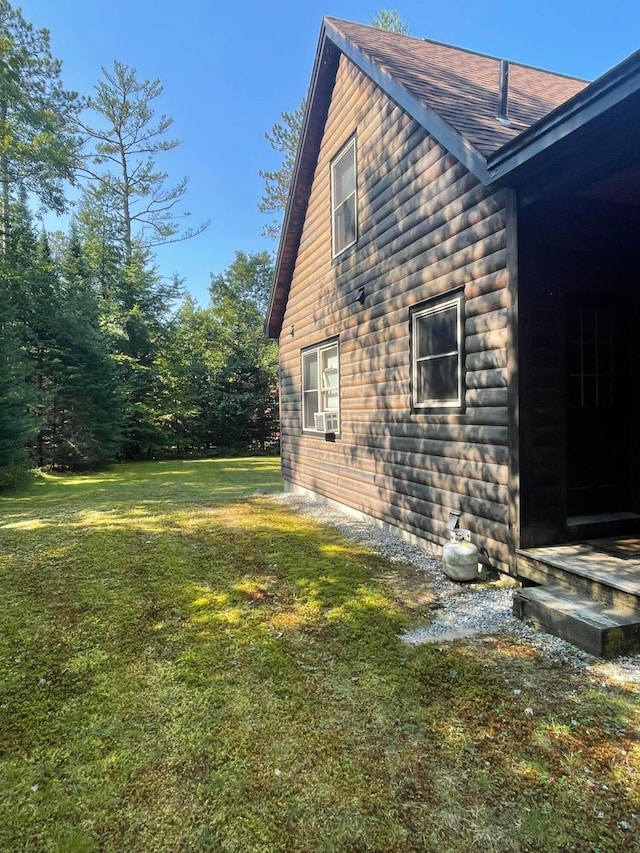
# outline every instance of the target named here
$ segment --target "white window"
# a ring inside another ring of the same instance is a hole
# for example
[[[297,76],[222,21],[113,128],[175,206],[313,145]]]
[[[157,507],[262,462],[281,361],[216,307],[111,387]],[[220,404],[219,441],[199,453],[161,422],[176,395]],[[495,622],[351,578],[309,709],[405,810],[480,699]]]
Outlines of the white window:
[[[331,167],[332,225],[333,251],[334,258],[357,241],[357,201],[356,160],[356,142],[355,137],[349,141],[332,162]]]
[[[303,429],[307,431],[324,432],[339,432],[339,358],[337,341],[305,350],[302,354]]]
[[[412,357],[412,406],[417,409],[458,408],[463,406],[463,297],[460,293],[453,297],[449,296],[430,301],[417,308],[411,315]]]

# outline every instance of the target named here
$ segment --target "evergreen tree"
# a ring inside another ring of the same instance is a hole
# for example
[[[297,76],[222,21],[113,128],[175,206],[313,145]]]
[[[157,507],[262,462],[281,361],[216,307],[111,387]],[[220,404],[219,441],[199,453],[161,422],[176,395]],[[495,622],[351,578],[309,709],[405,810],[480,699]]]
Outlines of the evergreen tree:
[[[168,173],[157,168],[156,155],[175,149],[181,141],[165,137],[174,121],[163,114],[155,124],[154,101],[162,94],[163,88],[159,80],[138,80],[135,69],[116,61],[112,70],[102,69],[103,77],[95,87],[95,95],[88,100],[88,107],[98,124],[82,123],[86,141],[94,146],[87,159],[86,174],[90,181],[91,206],[101,209],[107,218],[116,221],[126,264],[131,261],[136,247],[149,247],[194,237],[207,227],[207,223],[181,232],[179,222],[190,215],[185,212],[179,213],[176,208],[186,192],[187,177],[171,187],[168,183]]]
[[[259,175],[265,182],[264,194],[258,207],[261,212],[277,214],[276,218],[262,228],[262,236],[278,240],[282,225],[282,215],[286,207],[290,187],[293,177],[293,172],[307,99],[303,98],[298,108],[291,112],[281,112],[282,122],[275,123],[270,132],[266,132],[265,136],[272,149],[282,154],[280,169],[274,170],[260,170]]]
[[[273,271],[272,259],[267,252],[247,254],[237,251],[235,260],[223,274],[211,277],[209,310],[212,316],[212,335],[219,361],[214,380],[214,397],[215,401],[214,430],[220,444],[225,442],[242,447],[265,447],[273,438],[277,430],[277,347],[275,342],[266,340],[263,331],[264,318]]]
[[[63,308],[59,315],[60,323],[57,333],[60,362],[53,414],[55,440],[52,449],[52,463],[53,467],[75,469],[95,467],[114,457],[120,448],[123,405],[121,391],[117,384],[116,365],[109,352],[107,338],[100,328],[98,296],[92,286],[77,232],[72,228],[68,244],[61,261],[59,294]]]
[[[396,9],[386,10],[388,9],[380,9],[371,19],[371,25],[376,28],[387,31],[403,35],[410,35],[410,30],[409,25],[404,22]]]
[[[94,466],[114,456],[118,440],[118,396],[115,384],[115,365],[108,352],[106,340],[98,325],[98,302],[84,269],[77,237],[72,236],[59,265],[52,257],[46,232],[35,236],[30,214],[24,196],[12,208],[12,227],[3,266],[7,273],[7,295],[15,316],[15,330],[23,357],[24,382],[27,393],[23,395],[24,405],[30,414],[35,431],[30,451],[34,465],[55,470],[84,468]]]
[[[28,465],[25,450],[31,434],[31,423],[28,413],[27,387],[25,381],[25,368],[12,314],[9,290],[7,286],[6,265],[4,259],[0,257],[0,490],[14,486],[25,476]]]
[[[126,460],[149,456],[169,443],[161,398],[159,357],[162,352],[168,332],[173,304],[180,295],[181,285],[177,280],[167,283],[159,275],[147,250],[136,247],[132,257],[119,271],[119,276],[113,286],[111,302],[104,304],[110,323],[111,350],[116,361],[125,404],[125,413],[122,427],[123,441],[121,453]]]
[[[85,193],[78,216],[78,231],[89,278],[99,299],[100,326],[107,336],[110,351],[115,362],[124,410],[121,433],[122,441],[120,455],[128,459],[151,455],[171,441],[160,398],[161,392],[158,360],[162,353],[175,305],[182,293],[182,283],[176,278],[167,280],[160,276],[155,266],[151,250],[135,241],[127,260],[117,219],[96,204],[96,195]]]
[[[51,55],[48,30],[37,30],[24,19],[19,8],[14,9],[7,0],[0,0],[0,251],[6,252],[10,223],[10,205],[19,189],[35,196],[46,208],[61,212],[65,206],[63,183],[72,180],[78,163],[78,145],[73,130],[80,103],[76,94],[63,89],[60,77],[62,64]]]
[[[50,462],[47,450],[51,407],[53,398],[53,380],[58,358],[54,330],[56,326],[59,306],[56,296],[55,278],[47,252],[46,242],[37,239],[24,190],[18,200],[10,206],[11,228],[4,258],[4,265],[7,277],[7,290],[15,321],[15,327],[24,359],[25,379],[28,389],[29,407],[36,431],[31,453],[33,463],[41,468]]]
[[[262,229],[262,236],[273,239],[279,239],[282,226],[282,217],[287,204],[306,105],[306,98],[303,98],[299,107],[292,112],[281,112],[282,121],[274,124],[271,130],[265,133],[265,137],[272,148],[282,154],[280,166],[277,170],[260,170],[259,175],[265,180],[265,190],[257,208],[264,213],[276,213],[276,218]],[[409,33],[409,25],[402,20],[397,10],[381,9],[371,20],[371,25],[377,28],[405,35]]]
[[[159,81],[139,80],[134,69],[116,61],[112,70],[103,69],[103,77],[88,104],[96,124],[84,123],[86,141],[92,145],[87,164],[88,185],[84,191],[79,216],[79,227],[87,260],[100,300],[101,323],[109,337],[111,351],[118,366],[118,374],[125,406],[121,453],[126,459],[149,455],[172,441],[169,421],[163,407],[160,363],[173,308],[181,293],[181,283],[177,278],[167,281],[158,274],[151,251],[152,246],[196,236],[206,226],[180,231],[180,221],[186,214],[178,214],[177,207],[186,192],[186,178],[171,187],[167,174],[156,166],[157,155],[175,148],[180,142],[167,136],[173,121],[165,116],[155,117],[154,102],[163,92]]]
[[[187,296],[170,328],[159,362],[162,384],[166,426],[172,431],[174,449],[178,455],[195,452],[204,454],[217,443],[211,427],[214,419],[214,399],[212,378],[215,372],[216,353],[211,332],[211,315],[208,309],[199,308],[191,296]]]

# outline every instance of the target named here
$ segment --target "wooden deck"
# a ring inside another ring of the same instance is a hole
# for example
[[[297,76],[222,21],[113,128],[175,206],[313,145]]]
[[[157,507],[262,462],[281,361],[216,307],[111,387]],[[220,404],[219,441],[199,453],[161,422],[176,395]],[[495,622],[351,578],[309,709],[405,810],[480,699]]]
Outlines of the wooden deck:
[[[516,553],[518,574],[526,587],[515,596],[514,611],[521,618],[531,619],[538,627],[560,636],[594,654],[609,657],[635,651],[640,643],[640,535],[595,540],[521,550]]]
[[[522,580],[544,585],[553,584],[576,590],[597,600],[640,611],[640,536],[591,540],[583,542],[519,550],[517,554],[518,575]]]

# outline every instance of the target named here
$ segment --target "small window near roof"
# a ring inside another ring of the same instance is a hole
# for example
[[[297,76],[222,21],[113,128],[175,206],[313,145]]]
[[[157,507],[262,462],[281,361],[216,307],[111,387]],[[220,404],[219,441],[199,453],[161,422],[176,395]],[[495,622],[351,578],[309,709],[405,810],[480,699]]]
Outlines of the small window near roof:
[[[463,293],[425,302],[411,313],[412,361],[412,407],[416,409],[429,409],[462,408],[464,399],[463,380]]]
[[[357,241],[357,206],[356,155],[356,141],[354,136],[344,147],[331,163],[333,258],[338,255]]]

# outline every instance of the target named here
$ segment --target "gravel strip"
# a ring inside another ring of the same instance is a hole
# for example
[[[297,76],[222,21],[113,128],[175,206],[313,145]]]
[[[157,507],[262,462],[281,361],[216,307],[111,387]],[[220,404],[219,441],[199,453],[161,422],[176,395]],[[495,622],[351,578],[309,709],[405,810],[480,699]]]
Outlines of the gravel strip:
[[[640,656],[621,658],[607,663],[560,639],[534,629],[512,615],[513,588],[496,586],[486,587],[482,584],[459,584],[448,579],[443,572],[440,558],[431,555],[418,546],[406,542],[397,535],[373,524],[360,520],[306,496],[286,493],[270,496],[276,501],[324,525],[332,527],[350,539],[362,543],[391,561],[407,563],[424,572],[430,589],[434,592],[438,606],[435,618],[426,627],[403,634],[400,639],[407,644],[416,645],[428,642],[443,642],[463,636],[494,634],[506,634],[531,647],[549,659],[574,671],[586,672],[598,678],[621,683],[640,685]]]

